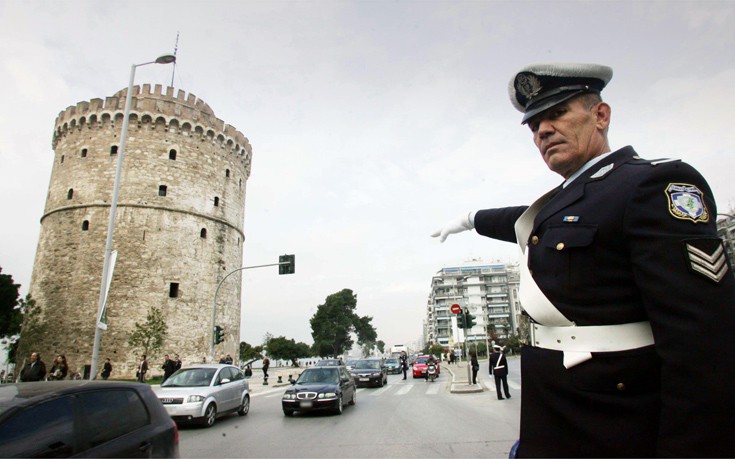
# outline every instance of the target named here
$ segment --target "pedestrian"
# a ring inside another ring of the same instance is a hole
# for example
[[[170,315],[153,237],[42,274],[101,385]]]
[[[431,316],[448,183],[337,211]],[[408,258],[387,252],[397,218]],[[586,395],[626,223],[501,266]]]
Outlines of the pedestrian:
[[[477,357],[477,355],[475,351],[470,351],[470,362],[472,373],[472,384],[475,385],[477,384],[477,374],[479,370],[479,363]]]
[[[503,394],[501,391],[501,383],[506,399],[512,398],[511,397],[507,380],[508,368],[507,358],[504,354],[504,348],[499,345],[493,345],[493,352],[490,357],[489,362],[489,373],[494,376],[497,396],[498,400],[503,400]]]
[[[66,359],[64,355],[58,355],[54,360],[50,371],[47,377],[47,381],[62,380],[66,378],[68,371],[68,365]]]
[[[218,362],[220,364],[226,364],[226,359],[225,355],[222,355]]]
[[[456,355],[453,349],[450,354],[450,364],[454,364],[456,360]]]
[[[407,355],[405,351],[401,351],[401,353],[399,359],[401,366],[401,367],[403,374],[403,380],[406,380],[407,378],[408,363],[408,359]]]
[[[40,353],[32,352],[30,356],[30,362],[23,369],[20,375],[20,382],[43,381],[46,374],[46,368],[44,363],[41,359]]]
[[[164,362],[161,368],[165,371],[161,382],[165,382],[176,370],[176,365],[174,361],[170,359],[169,355],[167,353],[164,357]]]
[[[468,212],[433,235],[443,240],[449,235],[474,228],[481,235],[518,244],[521,251],[520,276],[520,303],[532,321],[529,345],[523,347],[521,357],[522,385],[521,424],[517,457],[632,456],[642,457],[735,456],[735,445],[728,439],[735,430],[735,386],[726,382],[735,380],[735,333],[735,277],[716,228],[717,205],[707,182],[692,166],[678,160],[645,160],[629,145],[613,152],[607,141],[612,109],[599,95],[613,75],[609,67],[592,64],[546,64],[526,66],[514,76],[509,87],[513,105],[521,112],[544,162],[565,181],[531,205]]]
[[[178,354],[175,354],[174,365],[175,363],[175,371],[178,371],[182,366],[182,362],[180,359]]]
[[[263,358],[262,369],[264,377],[264,382],[267,382],[268,376],[268,369],[270,365],[270,361],[268,357],[266,356]]]
[[[101,374],[103,380],[107,380],[108,379],[110,375],[112,370],[112,366],[110,360],[110,358],[106,358],[103,366],[103,370]]]
[[[147,355],[143,354],[139,363],[138,364],[136,375],[137,381],[143,383],[145,382],[145,376],[148,370],[148,366],[146,356]]]
[[[250,364],[247,364],[245,369],[244,374],[246,378],[250,378],[252,375],[252,368]]]
[[[225,358],[224,361],[225,364],[229,364],[232,365],[233,363],[233,359],[229,353],[228,353]]]

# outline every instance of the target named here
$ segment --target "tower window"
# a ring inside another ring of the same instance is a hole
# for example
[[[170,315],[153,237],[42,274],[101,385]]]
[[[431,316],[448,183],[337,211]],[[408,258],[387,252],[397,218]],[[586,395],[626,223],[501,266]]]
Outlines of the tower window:
[[[110,155],[116,155],[118,152],[118,146],[116,145],[112,145],[110,151]]]
[[[230,170],[228,169],[226,169],[226,177],[230,177]]]
[[[88,220],[84,220],[82,224],[82,231],[88,231],[89,227],[89,222]]]
[[[171,284],[170,282],[169,297],[172,298],[177,298],[179,295],[179,283],[176,283],[172,282]]]
[[[164,196],[164,198],[167,194],[167,186],[165,185],[161,185],[159,186],[158,195],[160,196]]]
[[[214,197],[214,206],[219,206],[219,197]]]
[[[172,160],[176,160],[176,157],[177,153],[175,149],[171,149],[169,152],[169,159]]]
[[[74,192],[72,188],[70,188],[67,193],[67,199],[70,200],[74,197],[73,196]]]
[[[63,156],[65,155],[61,155],[60,162],[61,163],[63,164],[64,160],[65,157]]]
[[[202,228],[200,232],[200,237],[204,239],[208,238],[207,237],[207,230],[206,228]]]
[[[87,152],[88,152],[87,148],[83,148],[81,151],[81,156],[82,158],[86,158],[87,156]]]

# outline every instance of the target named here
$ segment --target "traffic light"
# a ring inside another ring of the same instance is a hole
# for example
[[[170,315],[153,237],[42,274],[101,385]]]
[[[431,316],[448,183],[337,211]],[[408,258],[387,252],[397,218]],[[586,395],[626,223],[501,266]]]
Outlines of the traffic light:
[[[288,255],[283,255],[279,256],[279,263],[284,263],[279,265],[279,275],[288,274],[293,274],[295,271],[295,255],[292,254]]]
[[[463,329],[465,328],[465,316],[463,311],[457,314],[457,324],[458,328]]]
[[[222,327],[216,324],[215,329],[215,344],[219,344],[223,342],[224,340],[224,332]]]
[[[476,325],[476,317],[473,315],[469,313],[467,315],[467,328],[470,329]]]

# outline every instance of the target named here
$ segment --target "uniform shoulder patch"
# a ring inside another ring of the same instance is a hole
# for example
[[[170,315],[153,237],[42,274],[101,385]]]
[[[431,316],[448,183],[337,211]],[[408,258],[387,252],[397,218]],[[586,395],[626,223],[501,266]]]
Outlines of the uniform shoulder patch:
[[[683,241],[684,248],[688,263],[688,269],[692,272],[702,276],[718,284],[729,270],[727,257],[722,240],[718,238],[707,238],[705,239],[691,239]]]
[[[682,183],[670,183],[665,190],[669,205],[669,211],[672,216],[678,219],[689,220],[695,223],[700,222],[705,223],[710,220],[710,215],[704,201],[703,193],[694,185]]]

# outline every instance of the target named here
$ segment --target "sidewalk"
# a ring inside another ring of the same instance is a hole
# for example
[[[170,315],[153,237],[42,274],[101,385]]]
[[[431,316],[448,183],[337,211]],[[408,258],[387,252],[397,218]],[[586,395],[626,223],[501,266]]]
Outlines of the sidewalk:
[[[263,373],[261,368],[253,369],[253,375],[248,379],[249,383],[250,391],[255,393],[269,388],[286,386],[290,385],[288,379],[290,375],[293,379],[297,379],[300,374],[304,369],[300,367],[271,367],[268,372],[269,374],[268,385],[263,385]]]
[[[471,375],[468,375],[468,365],[465,361],[452,364],[442,364],[442,370],[445,370],[452,375],[452,379],[450,391],[452,393],[474,393],[483,392],[485,388],[480,384],[469,384]],[[480,377],[478,373],[478,381]]]

